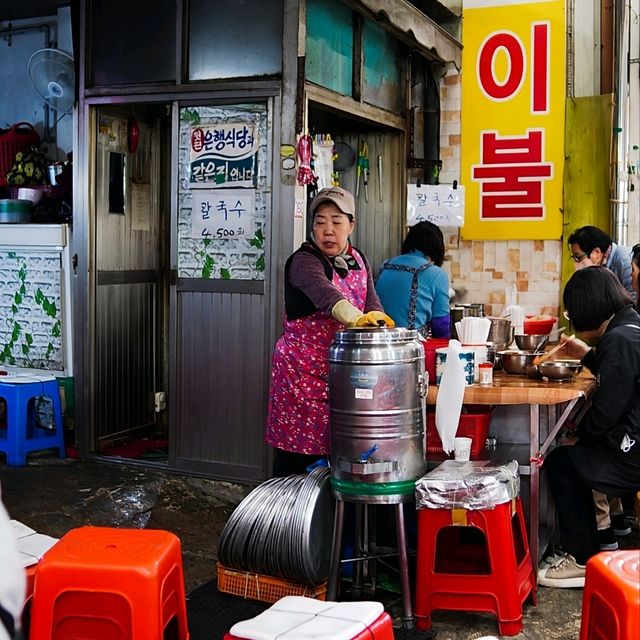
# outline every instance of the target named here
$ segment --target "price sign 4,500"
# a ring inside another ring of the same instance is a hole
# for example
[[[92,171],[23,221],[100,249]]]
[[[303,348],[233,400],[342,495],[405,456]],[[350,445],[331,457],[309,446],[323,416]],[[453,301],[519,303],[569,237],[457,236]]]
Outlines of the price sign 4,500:
[[[204,238],[234,238],[241,237],[246,235],[244,228],[238,227],[234,229],[224,228],[220,227],[214,230],[207,227],[202,228],[201,236]]]

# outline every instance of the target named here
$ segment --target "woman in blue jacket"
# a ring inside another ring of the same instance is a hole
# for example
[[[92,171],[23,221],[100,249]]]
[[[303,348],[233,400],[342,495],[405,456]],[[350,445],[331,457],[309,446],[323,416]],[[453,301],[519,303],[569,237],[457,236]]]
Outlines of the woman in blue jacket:
[[[450,338],[449,291],[449,279],[447,273],[441,268],[444,258],[444,239],[440,228],[430,222],[422,221],[411,227],[402,245],[401,254],[382,264],[376,286],[376,290],[384,309],[395,321],[397,326],[417,329],[424,338],[430,332],[433,338]]]

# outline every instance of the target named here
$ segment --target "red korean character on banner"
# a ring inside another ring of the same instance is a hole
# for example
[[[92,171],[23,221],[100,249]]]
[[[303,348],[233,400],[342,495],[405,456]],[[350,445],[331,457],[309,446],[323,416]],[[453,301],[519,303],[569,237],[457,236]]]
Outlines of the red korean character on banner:
[[[553,178],[553,163],[543,161],[544,153],[544,132],[540,129],[529,129],[524,136],[500,136],[494,131],[481,131],[481,163],[472,166],[472,180],[481,183],[480,196],[480,220],[496,219],[537,220],[545,218],[544,191],[544,181]]]
[[[476,71],[479,87],[487,99],[493,102],[507,102],[517,95],[524,85],[527,71],[527,52],[524,44],[517,34],[503,30],[490,33],[480,46],[477,57],[477,66]],[[531,59],[530,78],[530,112],[534,115],[544,115],[549,113],[550,103],[549,89],[550,75],[550,22],[545,21],[531,23],[530,52]],[[507,56],[507,76],[499,79],[496,75],[496,58],[501,53]]]

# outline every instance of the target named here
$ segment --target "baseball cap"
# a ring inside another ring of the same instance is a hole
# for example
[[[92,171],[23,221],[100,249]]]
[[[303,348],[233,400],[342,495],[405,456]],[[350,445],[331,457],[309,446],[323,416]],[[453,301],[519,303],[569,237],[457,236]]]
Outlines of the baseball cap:
[[[345,214],[350,215],[355,217],[355,204],[353,196],[350,192],[340,187],[327,187],[320,190],[313,200],[310,206],[310,211],[313,217],[318,206],[325,202],[332,202]]]

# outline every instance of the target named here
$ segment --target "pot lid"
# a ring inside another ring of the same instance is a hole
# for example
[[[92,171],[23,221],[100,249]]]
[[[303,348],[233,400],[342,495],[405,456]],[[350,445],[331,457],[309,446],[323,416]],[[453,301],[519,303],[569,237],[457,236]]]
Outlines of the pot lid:
[[[419,338],[417,330],[414,330],[401,327],[390,328],[382,327],[356,327],[337,332],[335,339],[335,343],[365,343],[369,344],[374,343],[404,342],[413,340]]]

